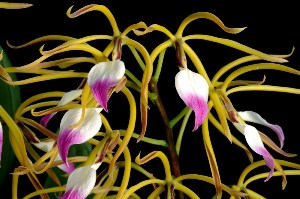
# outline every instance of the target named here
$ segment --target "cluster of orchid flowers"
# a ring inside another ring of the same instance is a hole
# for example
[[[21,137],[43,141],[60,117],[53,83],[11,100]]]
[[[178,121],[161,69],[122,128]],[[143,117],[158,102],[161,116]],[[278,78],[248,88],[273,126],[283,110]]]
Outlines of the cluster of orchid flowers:
[[[154,189],[148,198],[158,198],[163,192],[167,192],[167,198],[175,198],[175,190],[179,191],[179,196],[184,193],[191,198],[200,198],[196,193],[184,185],[183,180],[192,179],[214,184],[217,198],[221,198],[223,190],[234,198],[248,197],[263,198],[263,196],[245,187],[252,181],[263,178],[267,181],[274,175],[282,175],[283,189],[286,184],[286,175],[300,175],[300,165],[285,161],[274,159],[264,144],[281,154],[288,157],[296,156],[282,150],[284,143],[284,133],[279,125],[271,124],[254,111],[237,111],[229,99],[230,94],[241,91],[268,91],[300,94],[300,90],[295,88],[267,85],[262,81],[236,80],[240,75],[257,70],[275,70],[300,75],[299,71],[281,64],[291,55],[269,55],[231,40],[200,34],[183,36],[183,31],[189,23],[200,18],[211,20],[227,33],[238,34],[245,28],[227,28],[217,16],[207,12],[194,13],[183,20],[175,34],[173,34],[166,28],[157,24],[149,26],[142,22],[131,25],[121,33],[112,14],[106,6],[91,4],[71,13],[72,7],[67,10],[67,17],[74,18],[94,10],[102,12],[108,19],[112,27],[113,35],[92,35],[80,38],[58,35],[49,35],[40,37],[20,46],[7,45],[13,48],[21,48],[41,42],[54,40],[62,41],[62,44],[48,51],[44,51],[44,45],[40,49],[41,57],[26,65],[15,67],[0,68],[0,75],[5,83],[15,86],[65,78],[82,78],[81,84],[71,91],[51,91],[35,95],[22,102],[12,119],[1,106],[0,109],[1,122],[8,126],[11,145],[17,158],[21,165],[13,172],[13,199],[18,197],[18,177],[26,174],[36,190],[23,198],[29,198],[39,195],[43,198],[49,198],[48,193],[55,192],[61,199],[72,197],[82,199],[92,194],[97,198],[140,198],[136,192],[147,185],[153,185]],[[213,124],[227,139],[245,151],[251,163],[243,172],[237,184],[231,187],[227,186],[221,182],[217,161],[210,138],[208,122]],[[187,130],[186,126],[192,111],[195,116],[193,132],[202,133],[212,177],[196,174],[180,174],[178,160],[183,134]],[[157,86],[162,68],[165,51],[170,47],[174,47],[179,70],[174,78],[176,91],[186,106],[174,119],[169,120],[161,102]],[[249,54],[225,65],[210,79],[198,55],[188,44],[187,40],[206,40],[234,48]],[[122,92],[128,100],[130,113],[127,129],[112,129],[106,117],[110,96]],[[148,98],[158,106],[163,119],[168,127],[166,134],[167,140],[157,140],[146,137],[148,114]],[[134,164],[131,160],[129,142],[132,138],[152,144],[168,147],[171,160],[161,151],[154,151],[143,158],[137,157]],[[150,53],[143,45],[127,36],[132,30],[138,37],[158,30],[169,38],[160,44]],[[122,49],[125,45],[129,47],[143,73],[141,82],[125,65],[125,61],[121,59]],[[157,157],[161,159],[165,172],[165,180],[158,179],[140,166]],[[93,147],[89,155],[68,157],[71,146],[89,142]],[[61,59],[45,61],[55,55],[73,50],[89,52],[92,57],[70,57]],[[246,145],[232,134],[229,123],[244,135],[247,144],[256,153],[262,156],[263,161],[253,162],[253,155]],[[141,134],[134,133],[137,120],[136,100],[130,90],[139,91],[140,97]],[[263,125],[270,128],[277,136],[281,144],[277,145],[267,136],[250,123]],[[130,172],[133,167],[148,178],[129,188]],[[64,112],[57,134],[48,128],[48,122],[59,112]],[[58,187],[44,188],[36,175],[46,173],[56,183]],[[252,170],[265,164],[271,171],[253,177],[244,183],[246,175]],[[93,65],[88,72],[77,72],[68,68],[83,63],[88,63]],[[101,51],[88,43],[97,40],[110,40],[109,44]],[[33,77],[15,81],[9,76],[13,73],[31,73]],[[65,172],[67,179],[65,186],[52,168],[57,167]],[[172,128],[182,120],[177,142],[173,141]],[[222,81],[221,77],[227,72],[242,64],[263,60],[268,62],[258,62],[237,68]],[[119,168],[125,168],[120,186],[116,185]],[[2,143],[2,127],[0,122],[0,146],[10,143]],[[197,72],[187,65],[187,55]],[[99,172],[102,162],[108,163],[108,167]],[[288,166],[294,170],[284,171],[281,166]],[[26,118],[27,113],[41,120]],[[211,109],[215,109],[218,119],[212,114]],[[41,157],[36,150],[37,148],[44,152]],[[117,161],[123,153],[125,161]],[[55,66],[59,66],[58,70],[50,70]],[[60,98],[54,102],[52,98]],[[156,68],[153,66],[157,59]],[[101,130],[103,124],[105,131]]]

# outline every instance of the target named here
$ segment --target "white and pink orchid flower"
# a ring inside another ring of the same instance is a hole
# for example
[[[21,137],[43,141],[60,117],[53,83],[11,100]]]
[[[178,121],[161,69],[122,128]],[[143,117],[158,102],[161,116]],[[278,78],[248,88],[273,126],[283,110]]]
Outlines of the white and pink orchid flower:
[[[244,135],[247,143],[253,151],[262,156],[263,156],[264,160],[266,164],[270,169],[269,175],[268,176],[265,180],[265,182],[269,180],[272,176],[274,172],[274,164],[275,166],[274,160],[272,156],[267,150],[264,146],[264,145],[258,132],[256,128],[252,126],[247,124],[237,123],[233,123],[236,128]]]
[[[57,106],[61,106],[65,105],[70,102],[74,100],[79,97],[82,93],[82,89],[78,89],[76,90],[72,90],[68,92],[65,93],[59,102]],[[54,113],[48,114],[43,117],[42,118],[40,122],[45,128],[46,126],[49,121],[57,112],[52,112]]]
[[[99,167],[101,163],[97,163],[95,164],[81,167],[74,170],[70,175],[67,182],[66,189],[65,193],[59,198],[62,199],[71,199],[69,198],[76,199],[83,199],[87,197],[90,193],[94,187],[96,182],[96,171]]]
[[[49,152],[52,149],[55,142],[54,140],[52,141],[46,141],[35,143],[32,144],[41,150],[45,152]],[[69,166],[68,166],[65,164],[58,165],[58,169],[59,168],[67,173],[70,173],[74,171],[75,167],[73,163],[69,163]],[[55,161],[62,160],[59,154],[58,154],[55,159]]]
[[[59,134],[57,139],[57,143],[60,156],[66,165],[69,166],[67,160],[68,152],[70,147],[74,144],[81,144],[85,142],[96,135],[100,129],[102,124],[101,118],[99,114],[102,108],[86,108],[83,120],[80,124],[73,128],[71,127],[74,125],[80,120],[82,112],[82,108],[76,108],[67,111],[64,115],[61,121]]]
[[[125,73],[125,65],[123,61],[117,59],[112,61],[106,62],[101,62],[92,67],[88,74],[88,76],[87,81],[91,89],[93,95],[96,100],[103,108],[107,113],[108,109],[107,106],[108,100],[110,96],[110,89],[114,88],[123,77]]]
[[[1,164],[2,151],[3,143],[3,130],[1,122],[0,123],[0,166]]]
[[[252,111],[241,111],[237,113],[241,116],[241,117],[243,120],[254,123],[262,125],[267,127],[271,129],[276,133],[280,143],[280,148],[282,148],[284,144],[284,138],[285,140],[284,134],[282,128],[278,125],[269,123],[257,113]]]
[[[200,125],[202,124],[208,113],[208,104],[207,104],[209,92],[209,88],[207,83],[205,79],[199,74],[192,71],[187,68],[183,68],[176,74],[175,79],[175,86],[178,93],[180,97],[188,107],[189,107],[194,111],[195,115],[195,124],[193,130],[193,131],[197,130]]]

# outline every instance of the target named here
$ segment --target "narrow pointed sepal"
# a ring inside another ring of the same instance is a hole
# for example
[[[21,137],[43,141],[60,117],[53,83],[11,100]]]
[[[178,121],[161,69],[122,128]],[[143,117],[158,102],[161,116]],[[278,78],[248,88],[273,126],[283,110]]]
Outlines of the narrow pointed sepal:
[[[99,112],[103,109],[97,108],[87,108],[85,111],[84,119],[79,125],[74,128],[69,128],[78,122],[81,116],[82,112],[82,108],[75,108],[77,109],[72,109],[66,112],[63,117],[60,124],[60,131],[57,140],[58,147],[59,153],[61,157],[64,162],[68,166],[67,160],[68,152],[69,148],[74,144],[80,144],[85,142],[91,138],[98,133],[102,124],[101,118]]]
[[[74,100],[79,97],[82,93],[82,89],[77,89],[79,90],[72,90],[68,92],[65,93],[59,102],[57,106],[61,106],[65,105],[70,102]],[[53,112],[53,113],[45,115],[40,121],[41,125],[43,125],[45,128],[46,126],[50,120],[57,112]]]
[[[71,173],[68,179],[65,193],[59,198],[62,199],[67,199],[71,198],[76,199],[83,199],[87,197],[88,196],[95,185],[96,181],[96,171],[99,167],[101,163],[99,163],[91,165],[85,166],[78,168]]]
[[[285,137],[282,129],[279,125],[273,124],[272,124],[268,122],[257,113],[252,111],[242,111],[238,112],[242,119],[246,121],[255,123],[266,126],[267,127],[271,129],[276,133],[280,143],[280,148],[282,148],[284,144],[284,141]]]
[[[270,169],[270,171],[268,176],[265,180],[265,182],[269,180],[272,176],[274,172],[274,170],[275,164],[274,159],[264,146],[264,145],[258,132],[256,128],[250,125],[238,123],[233,123],[236,127],[239,130],[243,133],[247,142],[247,143],[253,151],[262,156],[263,156],[264,160],[266,164]]]
[[[125,65],[123,61],[119,60],[114,60],[112,61],[99,63],[92,67],[88,74],[88,78],[87,80],[90,87],[93,95],[96,100],[99,104],[99,105],[103,107],[105,111],[108,111],[107,105],[109,97],[110,97],[111,93],[111,89],[113,89],[122,79],[125,74]]]
[[[208,85],[206,81],[201,75],[190,70],[186,68],[184,68],[177,73],[175,77],[175,86],[178,93],[180,97],[188,107],[189,107],[194,111],[195,115],[195,124],[193,130],[193,131],[197,130],[200,125],[202,124],[208,113],[208,105],[207,103],[208,99],[209,89]]]

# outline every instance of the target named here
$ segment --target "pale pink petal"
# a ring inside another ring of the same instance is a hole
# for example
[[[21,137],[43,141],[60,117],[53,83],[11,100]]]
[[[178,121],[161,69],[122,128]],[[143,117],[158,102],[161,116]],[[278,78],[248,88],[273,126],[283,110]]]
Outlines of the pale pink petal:
[[[280,148],[282,148],[284,144],[284,140],[285,138],[282,128],[278,125],[268,123],[268,122],[257,113],[252,111],[242,111],[237,113],[242,117],[242,119],[246,121],[255,123],[263,125],[271,129],[276,133],[278,138],[280,142]]]
[[[63,117],[60,124],[60,131],[57,140],[58,147],[59,153],[61,157],[64,162],[68,167],[67,159],[69,148],[74,144],[79,144],[83,143],[93,137],[99,131],[102,124],[101,119],[99,112],[103,109],[95,108],[86,108],[84,118],[80,125],[74,128],[70,128],[70,126],[75,125],[80,119],[82,112],[82,108],[75,108],[77,109],[72,109],[66,112]]]
[[[87,80],[92,92],[94,97],[99,104],[99,105],[103,107],[105,111],[108,111],[107,106],[108,100],[110,96],[109,95],[109,90],[115,86],[116,86],[118,82],[122,79],[125,73],[125,66],[123,61],[119,60],[112,60],[114,61],[105,62],[101,62],[92,67],[90,71],[89,70],[88,78]]]
[[[83,199],[87,197],[88,196],[95,185],[96,181],[96,171],[99,167],[101,163],[97,163],[97,164],[90,165],[78,168],[73,171],[70,175],[67,182],[65,194],[60,197],[60,199]]]
[[[0,123],[0,166],[1,164],[1,158],[2,160],[1,156],[2,158],[2,154],[3,140],[3,130],[1,122]]]
[[[33,145],[34,145],[41,150],[45,152],[47,152],[51,150],[52,149],[55,142],[56,141],[47,141],[43,142],[33,143]],[[75,167],[73,163],[69,163],[69,166],[68,166],[65,164],[58,165],[58,169],[59,168],[67,173],[72,173],[70,172],[74,171]],[[55,159],[56,161],[61,160],[62,160],[59,154],[58,154]]]
[[[234,123],[234,124],[244,135],[248,144],[252,150],[256,152],[257,154],[262,155],[266,164],[270,169],[270,171],[268,177],[264,180],[267,181],[272,177],[272,176],[274,172],[274,160],[272,156],[267,150],[264,146],[264,145],[258,132],[256,128],[252,126],[246,124]]]
[[[70,102],[74,100],[79,97],[82,93],[82,89],[78,89],[76,90],[72,90],[68,92],[65,93],[59,102],[57,106],[61,106],[65,105]],[[46,116],[43,116],[40,122],[40,124],[46,127],[47,124],[50,120],[57,112],[53,112],[53,113],[45,115]]]
[[[175,86],[178,93],[180,97],[188,107],[189,107],[194,111],[195,115],[195,123],[193,131],[197,130],[198,128],[202,123],[206,117],[208,113],[208,105],[207,105],[209,90],[208,85],[206,81],[201,75],[190,70],[186,68],[181,70],[176,74],[175,79]]]

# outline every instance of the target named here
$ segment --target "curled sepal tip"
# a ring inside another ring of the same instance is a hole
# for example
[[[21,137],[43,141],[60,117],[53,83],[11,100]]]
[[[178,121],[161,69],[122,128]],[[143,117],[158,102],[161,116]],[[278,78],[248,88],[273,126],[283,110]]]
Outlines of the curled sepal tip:
[[[284,144],[284,141],[285,137],[282,129],[279,125],[271,124],[268,122],[257,113],[252,111],[241,111],[237,113],[241,116],[242,119],[246,121],[255,123],[263,125],[271,129],[276,133],[280,143],[280,148],[282,148]]]
[[[272,156],[267,150],[264,146],[264,145],[258,132],[256,128],[250,125],[238,123],[233,123],[238,130],[242,133],[243,133],[247,142],[247,143],[253,151],[262,156],[263,156],[264,160],[266,164],[270,169],[269,175],[268,176],[265,180],[265,182],[269,180],[272,176],[274,172],[275,165],[274,160]]]
[[[180,97],[188,107],[190,107],[195,113],[195,124],[193,130],[193,131],[197,130],[200,125],[202,124],[208,113],[208,105],[207,103],[208,99],[209,89],[208,85],[206,81],[201,75],[190,70],[186,68],[184,68],[177,73],[175,77],[175,86],[178,93]]]
[[[70,199],[68,198],[84,199],[88,196],[95,185],[96,181],[96,172],[99,167],[102,163],[96,163],[96,164],[85,166],[78,168],[71,173],[68,179],[65,193],[59,198],[62,199]]]
[[[99,114],[101,110],[100,108],[88,108],[85,110],[85,114],[82,122],[78,126],[74,128],[70,128],[70,126],[74,125],[80,120],[82,112],[82,108],[77,108],[69,110],[65,113],[61,121],[60,126],[60,131],[57,139],[59,154],[66,165],[69,166],[67,161],[68,151],[70,147],[74,144],[79,144],[83,143],[93,137],[99,131],[102,124],[101,118]]]
[[[125,65],[123,61],[119,60],[112,60],[114,61],[105,62],[101,62],[92,67],[88,74],[88,78],[87,80],[90,87],[93,95],[97,102],[103,107],[105,111],[108,111],[107,104],[109,98],[112,93],[112,91],[117,84],[121,81],[125,74]]]

